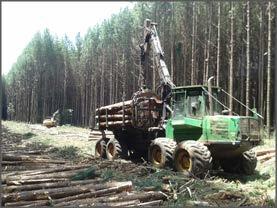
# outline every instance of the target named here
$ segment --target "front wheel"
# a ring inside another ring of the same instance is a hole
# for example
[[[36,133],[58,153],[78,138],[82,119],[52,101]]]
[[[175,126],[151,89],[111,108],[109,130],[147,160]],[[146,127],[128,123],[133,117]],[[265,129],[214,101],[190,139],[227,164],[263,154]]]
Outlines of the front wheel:
[[[101,140],[98,140],[95,146],[95,157],[106,158],[106,143],[104,139],[99,139]]]
[[[106,151],[107,159],[112,160],[119,158],[126,158],[127,156],[127,148],[123,145],[125,144],[120,144],[118,140],[116,139],[110,139],[106,146]]]
[[[174,149],[176,146],[176,142],[170,139],[166,138],[156,138],[151,142],[148,153],[148,159],[150,163],[152,163],[153,166],[159,168],[163,168],[167,166],[170,167],[172,166],[173,158],[173,153]]]
[[[189,141],[184,141],[178,144],[174,152],[174,163],[176,170],[181,172],[185,174],[190,174],[194,176],[200,177],[204,177],[211,168],[212,164],[212,159],[211,154],[207,147],[198,141],[188,140]]]

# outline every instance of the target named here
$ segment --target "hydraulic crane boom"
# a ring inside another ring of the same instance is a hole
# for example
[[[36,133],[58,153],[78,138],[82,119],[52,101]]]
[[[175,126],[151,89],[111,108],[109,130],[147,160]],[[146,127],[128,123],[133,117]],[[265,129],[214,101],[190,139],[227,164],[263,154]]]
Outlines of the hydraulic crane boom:
[[[170,75],[167,67],[164,60],[164,53],[161,47],[160,41],[157,32],[156,27],[156,23],[151,22],[149,19],[145,19],[144,32],[144,42],[141,46],[143,56],[147,52],[147,48],[149,48],[149,46],[152,46],[152,50],[154,51],[154,57],[161,83],[162,86],[168,86],[171,90],[171,88],[176,87],[175,86],[170,77]]]
[[[164,60],[164,53],[162,49],[156,28],[156,23],[152,22],[148,19],[146,19],[144,23],[144,43],[140,45],[142,57],[142,62],[144,61],[145,55],[148,51],[149,48],[151,47],[154,53],[154,58],[156,66],[160,79],[160,83],[161,83],[159,87],[157,87],[161,89],[161,96],[163,103],[163,109],[162,113],[161,124],[163,124],[166,119],[166,109],[172,113],[172,109],[169,107],[169,103],[171,95],[172,90],[175,86],[170,77],[170,75],[167,67]]]

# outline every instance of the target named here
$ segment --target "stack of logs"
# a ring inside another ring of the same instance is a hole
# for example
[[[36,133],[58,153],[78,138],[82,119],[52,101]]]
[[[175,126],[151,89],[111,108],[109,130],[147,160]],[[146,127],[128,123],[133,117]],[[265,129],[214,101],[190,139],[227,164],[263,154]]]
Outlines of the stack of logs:
[[[133,191],[133,185],[131,181],[118,182],[112,181],[106,182],[100,178],[100,172],[96,171],[91,175],[89,179],[83,180],[73,180],[77,174],[88,170],[89,165],[65,165],[60,167],[42,169],[22,171],[13,172],[4,174],[2,178],[3,188],[4,194],[2,198],[2,202],[5,207],[28,207],[55,206],[59,207],[70,206],[74,207],[83,206],[142,206],[159,205],[166,199],[166,195],[161,192],[151,191]],[[99,163],[99,169],[105,168],[110,163]]]
[[[128,100],[128,101],[118,103],[106,106],[96,109],[96,119],[98,120],[99,128],[100,129],[105,129],[109,127],[111,128],[115,128],[119,127],[123,125],[130,126],[132,123],[132,116],[131,118],[132,112],[132,100]]]
[[[155,126],[160,122],[161,118],[162,109],[163,103],[158,96],[154,93],[150,91],[139,91],[133,95],[135,95],[132,100],[130,100],[123,102],[117,103],[110,105],[101,107],[96,110],[96,119],[100,130],[108,129],[109,130],[113,130],[118,127],[127,126],[137,127],[145,129]]]
[[[64,164],[65,162],[66,161],[56,160],[51,159],[47,156],[37,155],[35,155],[40,153],[40,151],[27,151],[29,152],[24,152],[10,153],[12,152],[4,153],[2,155],[2,165],[5,166],[16,166],[16,167],[20,166],[31,167],[36,166],[34,167],[40,166],[45,164],[46,165],[50,166],[54,164]]]

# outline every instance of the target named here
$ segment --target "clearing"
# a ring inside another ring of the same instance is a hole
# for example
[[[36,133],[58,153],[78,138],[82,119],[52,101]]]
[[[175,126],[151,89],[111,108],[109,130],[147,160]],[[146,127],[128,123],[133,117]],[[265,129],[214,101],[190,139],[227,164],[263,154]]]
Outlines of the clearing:
[[[8,121],[3,121],[2,145],[3,149],[2,178],[4,193],[3,201],[6,207],[58,206],[74,207],[91,205],[96,206],[170,206],[174,207],[187,205],[196,206],[218,206],[222,207],[257,206],[275,206],[275,150],[274,140],[265,140],[263,145],[257,146],[256,150],[258,157],[258,164],[255,174],[251,176],[244,176],[225,173],[221,170],[213,170],[205,179],[189,178],[170,170],[162,170],[156,169],[147,164],[121,160],[111,161],[94,158],[94,147],[97,138],[89,138],[90,130],[71,126],[54,127],[49,129],[39,124],[31,124]]]

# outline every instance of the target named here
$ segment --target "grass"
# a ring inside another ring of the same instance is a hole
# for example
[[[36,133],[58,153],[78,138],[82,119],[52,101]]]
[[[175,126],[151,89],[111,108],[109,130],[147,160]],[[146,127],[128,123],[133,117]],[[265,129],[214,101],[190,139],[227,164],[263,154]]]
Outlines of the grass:
[[[60,126],[53,128],[46,128],[39,124],[35,125],[31,125],[26,123],[21,122],[9,121],[3,121],[2,123],[4,127],[8,129],[9,132],[16,134],[22,135],[22,138],[26,141],[23,141],[27,144],[34,144],[34,143],[45,146],[49,146],[54,147],[53,151],[56,151],[56,156],[64,156],[65,159],[72,159],[79,156],[92,155],[94,154],[94,148],[95,142],[88,141],[88,137],[90,130],[84,128],[76,127],[69,125]]]
[[[23,134],[24,139],[29,139],[37,135],[31,132],[26,132],[28,133]]]
[[[52,148],[50,152],[54,154],[55,156],[66,159],[73,160],[80,157],[79,155],[80,149],[78,147],[72,146],[67,146],[63,147],[57,148],[58,147]]]
[[[82,171],[80,171],[75,175],[70,178],[73,180],[83,180],[92,179],[96,177],[97,176],[99,176],[95,173],[96,171],[94,167],[90,167],[92,168],[87,168],[86,170]]]

